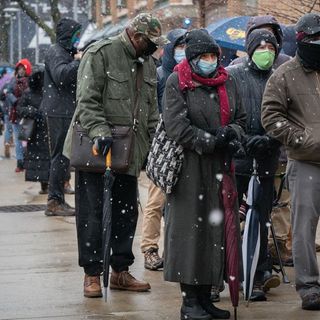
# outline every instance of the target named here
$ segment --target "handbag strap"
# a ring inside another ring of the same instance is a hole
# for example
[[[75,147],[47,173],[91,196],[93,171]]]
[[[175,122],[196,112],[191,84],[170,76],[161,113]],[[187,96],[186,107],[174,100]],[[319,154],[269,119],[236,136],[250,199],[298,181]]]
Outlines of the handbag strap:
[[[134,101],[133,118],[133,129],[136,133],[138,127],[139,121],[138,122],[139,103],[140,105],[141,92],[143,76],[143,63],[139,61],[138,61],[137,65],[136,82],[136,93]]]

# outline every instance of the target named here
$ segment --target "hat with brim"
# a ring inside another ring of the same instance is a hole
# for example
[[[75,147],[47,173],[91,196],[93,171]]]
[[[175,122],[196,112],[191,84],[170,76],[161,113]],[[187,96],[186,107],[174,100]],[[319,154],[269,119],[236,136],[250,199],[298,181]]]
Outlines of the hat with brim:
[[[141,13],[135,17],[131,22],[129,26],[133,29],[135,33],[140,33],[146,35],[150,41],[151,41],[157,46],[163,46],[171,42],[163,35],[162,34],[162,27],[160,22],[158,18],[149,13]]]

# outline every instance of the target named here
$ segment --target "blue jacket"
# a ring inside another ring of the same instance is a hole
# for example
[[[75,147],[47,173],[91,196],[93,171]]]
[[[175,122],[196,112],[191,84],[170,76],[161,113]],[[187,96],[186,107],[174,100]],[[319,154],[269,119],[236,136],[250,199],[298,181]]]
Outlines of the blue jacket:
[[[164,53],[162,59],[162,65],[157,68],[157,89],[158,105],[159,113],[162,113],[162,98],[167,79],[173,71],[173,70],[177,63],[174,58],[174,49],[178,41],[186,34],[187,30],[185,29],[174,29],[168,33],[167,38],[171,42],[164,47]]]

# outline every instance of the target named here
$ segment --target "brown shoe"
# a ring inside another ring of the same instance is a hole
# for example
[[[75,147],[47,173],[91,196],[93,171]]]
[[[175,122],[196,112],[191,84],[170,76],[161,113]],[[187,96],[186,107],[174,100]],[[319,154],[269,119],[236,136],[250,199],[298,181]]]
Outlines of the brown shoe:
[[[118,273],[113,270],[112,271],[112,272],[110,280],[110,289],[124,290],[140,292],[144,292],[150,290],[151,288],[149,283],[142,281],[138,280],[131,275],[128,271],[123,271]]]
[[[54,199],[50,199],[47,204],[47,208],[44,213],[45,213],[46,216],[74,216],[75,214],[75,210],[72,208],[68,208],[68,206],[67,205],[63,203],[59,203],[59,201]]]
[[[144,266],[146,269],[153,270],[157,270],[161,268],[163,268],[163,259],[159,256],[158,251],[158,249],[154,248],[149,248],[144,254]]]
[[[320,244],[316,243],[315,246],[316,244],[316,252],[320,252]]]
[[[102,293],[100,281],[100,276],[90,276],[86,274],[85,273],[84,282],[84,296],[90,298],[102,297]]]

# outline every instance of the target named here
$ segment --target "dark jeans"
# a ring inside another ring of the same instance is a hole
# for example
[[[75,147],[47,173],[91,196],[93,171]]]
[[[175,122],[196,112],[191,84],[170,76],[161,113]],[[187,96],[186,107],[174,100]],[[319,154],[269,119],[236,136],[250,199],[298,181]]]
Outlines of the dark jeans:
[[[260,177],[259,179],[261,184],[260,185],[262,191],[259,195],[258,203],[261,204],[259,212],[260,232],[260,247],[259,258],[255,277],[256,281],[262,282],[264,271],[272,271],[272,263],[270,257],[268,253],[268,224],[270,221],[270,215],[271,213],[274,195],[274,177]],[[247,193],[250,177],[246,176],[236,175],[236,178],[239,204],[241,203],[243,195]]]
[[[64,196],[64,182],[70,179],[70,175],[69,168],[70,164],[69,159],[62,154],[63,150],[64,143],[71,120],[70,118],[47,117],[48,134],[49,142],[49,148],[51,161],[50,166],[49,186],[48,193],[48,200],[54,199],[59,201],[61,203],[65,203]]]
[[[75,202],[79,258],[79,265],[84,268],[85,273],[89,275],[99,275],[102,271],[102,226],[103,204],[103,193],[104,183],[103,174],[75,171],[76,183]],[[125,271],[134,261],[134,256],[132,250],[132,246],[136,228],[138,216],[137,191],[137,178],[133,176],[116,174],[112,192],[112,218],[111,249],[112,251],[110,263],[113,269],[117,272]]]

